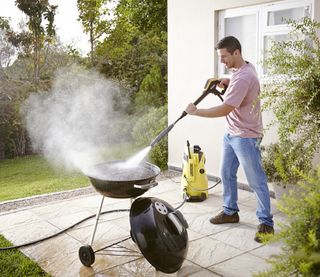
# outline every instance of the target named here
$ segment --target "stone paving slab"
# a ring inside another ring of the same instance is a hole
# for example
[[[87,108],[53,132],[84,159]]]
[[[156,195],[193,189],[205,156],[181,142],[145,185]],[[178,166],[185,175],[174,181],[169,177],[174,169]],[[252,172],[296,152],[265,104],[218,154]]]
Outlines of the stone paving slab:
[[[221,184],[209,191],[209,197],[206,201],[198,203],[187,202],[180,209],[188,222],[189,248],[186,258],[180,270],[173,274],[166,274],[155,270],[142,255],[130,238],[120,244],[128,249],[129,253],[119,254],[118,250],[111,249],[111,251],[96,254],[96,260],[92,267],[86,267],[82,265],[78,257],[78,250],[84,244],[88,244],[93,231],[94,218],[102,197],[100,194],[91,191],[87,194],[74,196],[73,198],[50,201],[40,204],[20,207],[16,210],[2,211],[0,215],[0,233],[16,245],[35,240],[60,231],[82,219],[87,217],[91,218],[58,236],[34,245],[21,248],[24,254],[34,260],[47,272],[56,277],[91,276],[180,276],[227,276],[250,276],[254,273],[267,269],[269,265],[266,261],[270,255],[279,253],[281,245],[277,244],[264,246],[255,242],[253,239],[258,222],[255,216],[255,200],[251,192],[239,190],[240,223],[235,224],[213,225],[209,222],[210,218],[222,209],[222,193]],[[93,245],[94,250],[130,237],[129,211],[115,213],[108,213],[101,215]],[[157,197],[176,207],[181,204],[182,200],[180,184],[180,178],[175,176],[160,179],[158,186],[145,193],[142,197]],[[117,199],[105,198],[102,211],[110,211],[116,209],[130,209],[131,199]],[[275,221],[284,219],[275,208]]]

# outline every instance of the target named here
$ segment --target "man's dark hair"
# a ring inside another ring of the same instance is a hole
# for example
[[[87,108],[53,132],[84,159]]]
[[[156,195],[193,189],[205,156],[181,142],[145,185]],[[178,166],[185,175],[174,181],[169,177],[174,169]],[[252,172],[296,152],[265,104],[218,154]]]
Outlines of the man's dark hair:
[[[241,45],[238,39],[232,36],[229,36],[225,37],[218,42],[215,48],[217,51],[217,49],[221,49],[226,48],[229,53],[233,54],[236,49],[237,51],[237,48],[240,52],[241,54]]]

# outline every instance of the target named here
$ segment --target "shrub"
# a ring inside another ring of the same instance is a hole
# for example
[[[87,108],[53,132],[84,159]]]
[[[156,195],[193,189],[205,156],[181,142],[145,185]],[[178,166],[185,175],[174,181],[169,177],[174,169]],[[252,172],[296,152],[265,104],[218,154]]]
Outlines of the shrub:
[[[281,181],[280,175],[277,171],[275,164],[275,160],[276,160],[279,154],[279,145],[275,143],[269,145],[261,147],[262,159],[263,166],[269,182],[273,182],[277,183]]]
[[[320,150],[320,71],[320,40],[317,34],[320,28],[320,23],[314,21],[308,18],[304,18],[303,22],[287,21],[292,28],[288,41],[274,42],[270,50],[267,54],[265,64],[268,70],[268,80],[262,88],[263,109],[272,111],[275,116],[275,122],[278,127],[279,140],[282,146],[282,153],[287,165],[284,171],[296,171],[296,169],[307,172],[311,169],[313,156]]]
[[[135,95],[135,106],[139,107],[147,105],[157,107],[161,106],[162,104],[167,102],[167,90],[165,82],[165,78],[162,76],[160,67],[157,65],[153,65],[150,71],[150,73],[145,76],[140,86],[139,91]]]
[[[157,108],[152,107],[145,115],[139,118],[133,128],[132,135],[134,139],[135,143],[138,147],[144,147],[150,145],[151,141],[164,129],[167,127],[167,105]],[[150,161],[158,166],[164,170],[167,166],[168,154],[167,137],[164,137],[158,144],[153,147],[150,154]]]
[[[302,154],[300,149],[292,145],[292,142],[285,143],[281,142],[279,143],[274,143],[266,146],[262,148],[262,160],[264,168],[268,178],[268,182],[274,182],[282,184],[284,186],[287,184],[296,184],[301,178],[303,172],[308,172],[310,169],[310,164],[304,162],[303,154]]]
[[[311,172],[308,176],[304,176],[304,180],[298,183],[300,189],[299,194],[292,192],[285,196],[279,203],[279,210],[287,216],[286,222],[282,224],[280,232],[276,234],[272,241],[283,241],[284,245],[282,249],[282,253],[271,258],[272,269],[266,272],[259,274],[260,277],[267,276],[286,276],[320,276],[320,190],[320,167],[315,171]]]

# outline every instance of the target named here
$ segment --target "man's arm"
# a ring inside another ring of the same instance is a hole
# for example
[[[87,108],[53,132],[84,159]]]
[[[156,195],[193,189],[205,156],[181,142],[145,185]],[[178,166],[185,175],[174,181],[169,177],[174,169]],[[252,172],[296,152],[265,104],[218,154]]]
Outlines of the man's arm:
[[[235,107],[225,104],[224,103],[220,105],[211,108],[205,109],[199,109],[192,103],[190,103],[187,107],[185,111],[189,114],[192,115],[203,117],[215,118],[216,117],[223,117],[227,115],[232,111],[233,111]]]

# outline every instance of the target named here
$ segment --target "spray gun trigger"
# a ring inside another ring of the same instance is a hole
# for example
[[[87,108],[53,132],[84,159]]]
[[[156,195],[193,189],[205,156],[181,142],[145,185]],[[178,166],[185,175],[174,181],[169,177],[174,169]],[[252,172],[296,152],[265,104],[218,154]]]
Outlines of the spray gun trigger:
[[[204,88],[205,91],[210,90],[212,90],[219,82],[220,84],[220,80],[216,78],[211,78],[207,80]]]

